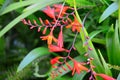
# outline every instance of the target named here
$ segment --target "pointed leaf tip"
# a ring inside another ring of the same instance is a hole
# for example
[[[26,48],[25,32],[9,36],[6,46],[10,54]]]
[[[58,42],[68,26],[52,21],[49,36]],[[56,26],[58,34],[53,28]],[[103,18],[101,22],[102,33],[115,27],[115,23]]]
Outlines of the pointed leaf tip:
[[[106,19],[108,17],[114,12],[117,10],[118,10],[118,5],[117,1],[113,3],[104,11],[99,20],[99,24],[100,23]]]
[[[50,54],[50,53],[47,48],[41,47],[37,48],[36,48],[32,50],[32,51],[28,53],[28,55],[24,57],[24,58],[20,63],[18,67],[17,72],[18,72],[25,68],[26,66],[39,57]]]

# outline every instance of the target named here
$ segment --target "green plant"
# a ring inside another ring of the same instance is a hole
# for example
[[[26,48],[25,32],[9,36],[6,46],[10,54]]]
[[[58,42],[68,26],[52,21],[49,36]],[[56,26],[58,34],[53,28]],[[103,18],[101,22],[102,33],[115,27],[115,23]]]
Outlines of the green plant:
[[[41,45],[38,46],[42,46],[34,49],[30,52],[28,54],[21,62],[17,70],[18,73],[24,69],[27,66],[34,61],[39,58],[44,58],[47,54],[50,58],[54,56],[55,58],[51,59],[50,62],[52,66],[49,71],[45,74],[39,74],[39,62],[36,61],[35,68],[34,76],[39,77],[48,77],[47,80],[53,80],[51,79],[60,80],[64,80],[67,78],[71,80],[82,80],[86,79],[93,80],[102,80],[102,78],[106,80],[116,80],[113,77],[117,78],[117,75],[119,80],[119,76],[118,75],[119,71],[114,65],[119,67],[120,66],[119,62],[120,44],[119,39],[120,41],[120,13],[119,2],[118,0],[114,1],[110,6],[109,4],[113,1],[103,0],[98,1],[94,0],[88,0],[90,1],[84,0],[32,0],[23,1],[25,0],[21,0],[17,2],[12,3],[8,6],[3,6],[1,9],[1,15],[7,14],[8,13],[14,10],[20,15],[12,21],[0,31],[0,37],[1,37],[18,23],[21,21],[26,25],[30,27],[31,30],[35,29],[36,30],[41,33],[40,38],[47,41],[47,45],[45,44],[41,44],[44,42],[40,41]],[[116,11],[118,10],[119,11],[114,14],[112,13]],[[110,70],[109,66],[111,66],[113,70]],[[68,74],[72,72],[72,77]],[[107,4],[108,8],[104,11],[106,7]],[[98,5],[100,6],[96,8],[97,4]],[[100,16],[103,11],[103,13],[101,17]],[[115,30],[114,27],[114,22],[115,24]],[[111,14],[112,16],[108,18]],[[100,18],[98,22],[98,20],[99,16]],[[116,74],[112,72],[117,72]],[[99,10],[101,10],[100,14]],[[102,47],[106,47],[105,49]],[[41,16],[37,15],[40,14]],[[106,20],[104,19],[109,18]],[[100,22],[101,24],[97,23]],[[34,43],[38,43],[38,40],[37,42]],[[118,20],[116,18],[117,16]],[[112,24],[109,23],[112,22]],[[40,12],[38,11],[41,10]],[[87,11],[89,10],[90,12]],[[90,25],[91,27],[88,26]]]

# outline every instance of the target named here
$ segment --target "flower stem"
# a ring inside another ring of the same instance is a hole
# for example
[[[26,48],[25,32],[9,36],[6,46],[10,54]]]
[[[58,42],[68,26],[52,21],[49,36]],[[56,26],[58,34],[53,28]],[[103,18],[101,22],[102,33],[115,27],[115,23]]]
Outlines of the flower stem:
[[[83,43],[87,42],[87,45],[83,45],[84,48],[85,48],[86,52],[88,52],[89,56],[95,59],[94,60],[92,60],[92,65],[97,66],[96,68],[94,68],[94,69],[96,72],[105,73],[105,72],[102,66],[102,64],[101,64],[100,60],[91,40],[89,40],[89,38],[88,38],[88,33],[85,28],[84,25],[78,13],[76,8],[76,0],[73,0],[74,3],[74,10],[75,10],[75,14],[76,14],[78,20],[82,24],[82,30],[80,31],[80,35]],[[87,41],[88,41],[88,42]]]

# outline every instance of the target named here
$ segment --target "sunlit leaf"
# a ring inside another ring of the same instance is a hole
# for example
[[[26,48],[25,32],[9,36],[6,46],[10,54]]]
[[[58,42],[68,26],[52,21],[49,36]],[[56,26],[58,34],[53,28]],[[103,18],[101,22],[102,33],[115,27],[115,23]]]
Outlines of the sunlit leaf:
[[[89,2],[91,1],[85,0],[76,0],[76,6],[80,8],[80,7],[83,8],[88,8],[96,6],[94,5],[96,4]],[[66,0],[66,1],[69,5],[73,7],[74,6],[73,1],[74,0]]]

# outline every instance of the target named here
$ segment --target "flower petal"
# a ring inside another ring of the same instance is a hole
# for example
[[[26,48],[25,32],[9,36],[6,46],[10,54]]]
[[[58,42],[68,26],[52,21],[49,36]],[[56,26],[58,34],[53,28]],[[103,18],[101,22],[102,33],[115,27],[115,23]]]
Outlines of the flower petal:
[[[48,47],[51,53],[52,52],[60,52],[64,51],[69,52],[69,50],[67,50],[58,46],[54,45],[50,44],[52,45],[49,45]]]

